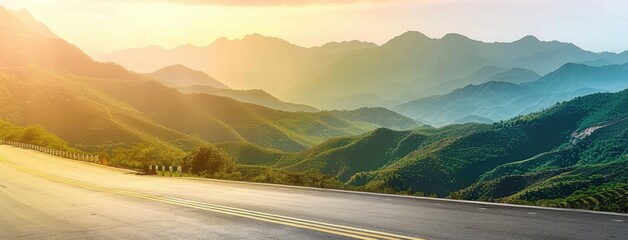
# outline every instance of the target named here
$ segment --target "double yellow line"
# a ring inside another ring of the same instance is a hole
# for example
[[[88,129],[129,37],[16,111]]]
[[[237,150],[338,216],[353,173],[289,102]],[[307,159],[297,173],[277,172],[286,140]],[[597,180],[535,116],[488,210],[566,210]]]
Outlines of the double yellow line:
[[[4,160],[0,158],[0,161],[24,172],[31,174],[53,181],[95,191],[105,192],[154,201],[202,210],[262,221],[316,231],[358,239],[398,239],[400,240],[405,239],[422,240],[421,238],[417,238],[395,234],[352,227],[315,221],[249,210],[207,203],[172,197],[165,197],[134,192],[127,190],[109,188],[48,174],[20,166],[14,163]]]

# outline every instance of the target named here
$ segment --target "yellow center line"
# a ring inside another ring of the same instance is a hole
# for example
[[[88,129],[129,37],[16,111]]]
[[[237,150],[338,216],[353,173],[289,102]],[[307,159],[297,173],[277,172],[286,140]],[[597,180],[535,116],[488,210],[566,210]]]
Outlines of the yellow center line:
[[[322,232],[359,239],[404,239],[423,240],[423,239],[376,231],[314,221],[272,214],[243,209],[193,201],[185,199],[168,197],[163,197],[144,194],[118,189],[108,188],[70,179],[48,174],[20,166],[16,164],[0,158],[0,162],[6,163],[19,170],[31,174],[50,180],[94,191],[105,192],[171,204],[192,208],[252,219],[267,222]]]
[[[277,220],[285,222],[296,223],[303,225],[312,226],[337,231],[341,231],[354,234],[359,234],[364,236],[373,237],[380,239],[399,240],[403,238],[392,237],[385,233],[373,234],[366,230],[330,224],[320,223],[312,221],[307,220],[288,217],[257,212],[243,209],[240,209],[222,206],[189,201],[190,200],[182,201],[174,201],[167,198],[166,197],[165,201],[171,202],[176,204],[181,203],[205,208],[218,209],[222,211],[234,212],[254,216],[263,217],[269,219]]]
[[[379,237],[383,237],[387,239],[402,239],[423,240],[423,239],[406,236],[389,233],[382,232],[371,230],[351,227],[339,225],[327,223],[310,220],[302,219],[291,217],[272,214],[260,212],[249,210],[241,209],[225,206],[218,205],[207,203],[198,202],[190,200],[173,197],[167,198],[182,202],[186,202],[192,204],[197,204],[205,206],[217,207],[239,211],[244,211],[255,214],[258,214],[270,217],[277,217],[279,218],[293,220],[301,222],[340,228],[359,231],[363,233],[371,233],[380,235],[384,235]]]

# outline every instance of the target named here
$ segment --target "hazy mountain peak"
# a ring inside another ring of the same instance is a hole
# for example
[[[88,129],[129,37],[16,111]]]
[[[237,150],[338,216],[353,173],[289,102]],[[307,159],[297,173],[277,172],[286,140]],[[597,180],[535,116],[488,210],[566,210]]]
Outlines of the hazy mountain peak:
[[[319,47],[314,47],[312,48],[317,48],[330,52],[341,52],[360,49],[373,48],[378,47],[378,45],[374,43],[370,42],[366,42],[357,40],[353,40],[349,41],[335,42],[330,42],[326,43]]]
[[[559,70],[561,69],[565,70],[570,69],[575,69],[581,67],[586,66],[588,65],[575,63],[571,62],[569,62],[565,64],[559,68]]]
[[[483,94],[492,93],[497,95],[505,92],[509,94],[512,94],[516,92],[531,92],[532,90],[526,87],[516,84],[507,82],[497,81],[490,81],[485,83],[476,85],[471,84],[464,87],[460,89],[455,90],[450,94],[469,95],[473,95],[481,91]]]
[[[177,64],[173,65],[164,67],[157,71],[196,71],[192,69],[185,66],[181,64]]]
[[[9,10],[2,6],[0,6],[0,27],[5,28],[14,28],[18,27],[14,25],[16,25],[21,26],[19,25],[24,25],[24,24],[20,22],[13,12]]]
[[[522,38],[516,41],[517,42],[541,42],[538,38],[532,35],[527,35]]]
[[[400,44],[418,42],[430,40],[432,39],[420,32],[416,31],[408,31],[406,32],[393,38],[384,44],[385,45],[396,44]]]
[[[253,34],[249,34],[245,35],[243,39],[249,39],[262,38],[266,38],[266,37],[258,33],[251,33]]]
[[[224,37],[220,37],[215,40],[211,45],[215,45],[220,44],[231,41],[232,40],[227,39],[229,38],[222,36]]]
[[[254,34],[249,34],[245,36],[240,40],[244,42],[249,41],[257,41],[274,42],[279,43],[290,44],[292,44],[287,41],[283,39],[276,37],[265,36],[261,34],[257,33],[252,33]]]
[[[455,33],[449,33],[445,35],[441,38],[441,40],[454,41],[473,41],[472,39],[468,38],[468,37],[461,34]]]
[[[563,43],[563,46],[559,49],[557,50],[566,52],[573,51],[586,51],[576,45],[572,43]]]
[[[562,74],[570,72],[578,71],[584,69],[589,69],[595,68],[585,64],[569,62],[567,63],[566,63],[554,71],[546,75],[558,74],[558,73]]]
[[[350,40],[352,41],[347,41],[335,42],[337,41],[328,42],[322,45],[321,47],[332,47],[340,45],[345,45],[360,46],[373,47],[377,47],[377,44],[371,42],[367,42],[358,40]]]
[[[542,76],[532,70],[524,68],[514,68],[501,72],[495,74],[488,79],[488,81],[508,82],[517,84],[525,82],[531,82],[537,80],[542,77]]]
[[[45,25],[34,18],[31,13],[24,9],[19,10],[17,11],[13,11],[5,9],[4,10],[9,12],[15,17],[23,24],[29,28],[46,37],[51,38],[60,38],[55,34]]]
[[[223,37],[219,38],[210,45],[213,46],[221,46],[235,44],[241,44],[262,46],[266,47],[281,46],[288,46],[286,45],[297,46],[281,38],[265,36],[261,34],[257,33],[252,33],[254,34],[249,34],[240,39],[233,39],[233,40]]]
[[[228,88],[227,86],[213,78],[204,72],[194,70],[181,64],[177,64],[173,65],[164,67],[153,73],[148,75],[158,80],[166,85],[175,86],[191,86],[196,85],[205,86],[209,86],[217,88]]]

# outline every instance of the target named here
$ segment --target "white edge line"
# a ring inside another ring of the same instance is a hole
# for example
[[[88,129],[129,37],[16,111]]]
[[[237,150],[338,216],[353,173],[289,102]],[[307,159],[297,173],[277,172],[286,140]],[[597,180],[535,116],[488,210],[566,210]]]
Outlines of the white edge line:
[[[533,209],[582,213],[628,217],[628,213],[620,213],[588,210],[584,209],[562,208],[545,207],[539,206],[523,205],[478,201],[438,198],[390,194],[370,192],[355,191],[335,189],[310,187],[267,183],[249,182],[218,179],[194,177],[171,177],[177,179],[181,179],[207,181],[231,183],[249,185],[257,185],[273,187],[288,188],[316,191],[331,192],[377,196],[412,199],[447,202],[470,204],[489,206],[494,206],[518,208]],[[91,165],[118,170],[123,170],[129,172],[141,173],[140,172],[128,169],[102,165],[102,164],[87,162],[71,159],[67,159],[43,153],[41,154],[52,156],[62,160],[77,162],[87,163]],[[33,150],[18,148],[21,149],[41,153],[41,152]]]
[[[425,200],[430,201],[435,201],[459,203],[480,205],[489,206],[511,207],[515,208],[534,209],[545,210],[560,211],[581,213],[585,213],[605,215],[611,215],[624,217],[628,217],[628,214],[602,211],[596,211],[584,209],[564,208],[545,207],[541,206],[523,205],[503,203],[487,202],[467,200],[464,200],[441,198],[423,197],[419,196],[401,195],[369,192],[335,189],[288,185],[267,183],[251,182],[228,180],[208,178],[192,177],[172,177],[174,178],[178,178],[190,180],[210,181],[217,182],[223,182],[250,185],[256,185],[287,188],[300,189],[314,191],[336,192],[341,193],[356,194],[389,197]]]

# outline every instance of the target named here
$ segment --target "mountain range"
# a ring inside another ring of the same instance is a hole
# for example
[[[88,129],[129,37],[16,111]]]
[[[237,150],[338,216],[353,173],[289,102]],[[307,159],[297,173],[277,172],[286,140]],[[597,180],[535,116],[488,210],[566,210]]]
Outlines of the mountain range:
[[[492,81],[496,79],[502,79],[514,70],[494,75],[486,80],[487,82],[476,85],[469,85],[446,94],[419,99],[392,107],[393,110],[405,115],[432,125],[444,125],[456,122],[461,123],[475,120],[467,118],[467,116],[479,116],[492,121],[499,121],[544,109],[556,103],[572,99],[576,97],[598,92],[615,92],[628,88],[628,63],[621,65],[611,65],[599,67],[594,67],[582,64],[569,63],[542,77],[538,77],[525,70],[515,69],[514,72],[529,76],[535,80],[518,84],[510,82]],[[514,77],[505,79],[518,79]]]
[[[77,147],[91,151],[144,144],[152,144],[171,149],[188,150],[198,145],[228,141],[249,142],[260,146],[290,151],[302,150],[333,137],[361,134],[381,126],[373,123],[349,120],[328,112],[287,112],[241,102],[226,97],[204,94],[185,94],[164,85],[147,75],[135,73],[113,63],[102,63],[94,61],[76,47],[60,38],[51,38],[21,22],[15,13],[0,7],[0,29],[3,33],[1,48],[0,69],[0,119],[21,125],[40,125]],[[398,114],[389,111],[393,118],[399,118]]]
[[[262,89],[280,98],[309,104],[321,109],[351,109],[368,106],[383,106],[388,103],[398,104],[438,94],[443,94],[470,84],[481,84],[483,80],[519,83],[535,80],[536,75],[545,75],[570,62],[598,64],[622,64],[628,61],[628,53],[596,53],[584,50],[572,44],[555,41],[542,41],[530,35],[516,41],[507,43],[498,42],[490,43],[474,40],[458,34],[448,34],[438,39],[430,38],[419,32],[410,31],[400,35],[379,46],[362,42],[349,42],[329,44],[313,48],[304,48],[280,39],[254,34],[239,40],[220,39],[205,47],[199,47],[188,45],[168,50],[154,46],[120,51],[100,56],[99,59],[116,62],[135,70],[152,70],[178,63],[210,73],[228,85],[243,88]],[[474,73],[483,74],[487,75],[472,77]],[[219,56],[228,57],[220,60]]]
[[[307,105],[284,102],[264,91],[259,89],[247,90],[239,90],[231,89],[222,83],[203,72],[194,70],[182,65],[175,65],[166,67],[147,75],[167,86],[172,87],[184,93],[202,93],[211,95],[228,97],[239,101],[259,105],[278,110],[291,111],[316,112],[320,110]]]
[[[262,89],[284,99],[288,90],[306,80],[308,75],[314,74],[337,59],[360,49],[376,47],[376,45],[371,43],[356,41],[329,43],[319,47],[306,48],[295,45],[281,39],[263,36],[259,34],[250,34],[241,39],[230,40],[225,38],[218,39],[209,45],[202,47],[191,45],[186,45],[170,49],[166,49],[154,45],[146,47],[114,52],[110,54],[96,56],[99,60],[118,63],[132,70],[139,72],[153,72],[163,67],[179,64],[208,73],[232,87],[240,89]]]

